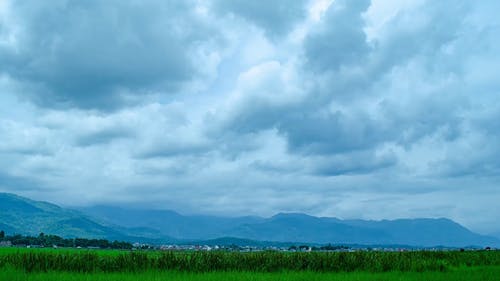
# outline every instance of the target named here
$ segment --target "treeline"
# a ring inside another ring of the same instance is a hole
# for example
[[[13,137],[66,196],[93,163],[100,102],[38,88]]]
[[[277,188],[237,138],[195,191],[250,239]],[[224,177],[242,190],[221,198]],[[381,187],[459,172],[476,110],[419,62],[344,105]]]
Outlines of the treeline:
[[[23,251],[0,253],[0,269],[5,266],[29,272],[55,272],[59,271],[70,272],[129,272],[162,271],[167,270],[189,272],[231,271],[258,272],[303,271],[330,272],[344,272],[361,271],[376,272],[399,271],[403,272],[446,271],[458,267],[481,266],[500,266],[500,251],[434,252],[417,251],[413,252],[313,252],[309,253],[257,252],[246,253],[236,252],[207,252],[195,251],[175,252],[171,251],[165,252],[120,252],[109,254],[97,251],[53,251]]]
[[[128,242],[118,241],[109,241],[105,239],[96,239],[74,238],[68,239],[55,235],[46,235],[43,233],[41,233],[37,236],[25,236],[17,234],[11,236],[5,235],[4,231],[0,231],[0,241],[8,241],[14,246],[28,246],[51,247],[78,247],[87,248],[92,247],[104,249],[131,249],[133,248],[132,244]]]

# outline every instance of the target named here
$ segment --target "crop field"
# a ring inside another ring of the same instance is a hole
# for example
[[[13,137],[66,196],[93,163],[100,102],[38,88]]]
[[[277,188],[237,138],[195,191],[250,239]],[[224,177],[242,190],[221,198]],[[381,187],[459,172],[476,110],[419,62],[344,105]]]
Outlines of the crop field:
[[[401,252],[325,252],[299,253],[265,252],[240,253],[236,252],[142,252],[110,250],[45,249],[26,249],[6,248],[0,250],[0,280],[44,280],[139,280],[143,281],[160,280],[273,280],[421,280],[500,280],[500,251],[435,252],[427,251]]]

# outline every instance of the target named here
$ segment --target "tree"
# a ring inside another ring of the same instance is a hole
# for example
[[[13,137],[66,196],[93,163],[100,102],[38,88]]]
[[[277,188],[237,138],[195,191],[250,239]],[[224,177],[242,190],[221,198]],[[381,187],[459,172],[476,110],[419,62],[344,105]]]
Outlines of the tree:
[[[2,229],[2,231],[0,231],[0,239],[4,239],[5,237],[5,233]]]

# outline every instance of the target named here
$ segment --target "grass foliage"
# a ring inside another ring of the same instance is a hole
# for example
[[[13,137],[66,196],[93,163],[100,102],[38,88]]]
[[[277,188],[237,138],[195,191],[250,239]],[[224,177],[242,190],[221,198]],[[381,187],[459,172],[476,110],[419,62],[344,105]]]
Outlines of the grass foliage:
[[[498,281],[500,274],[500,267],[470,267],[466,268],[458,268],[445,272],[386,272],[380,273],[358,272],[325,273],[308,271],[294,272],[275,272],[271,273],[261,272],[207,272],[203,273],[187,272],[165,271],[149,271],[138,273],[85,273],[63,272],[47,272],[27,273],[23,271],[12,269],[8,269],[0,270],[0,280],[17,281],[134,281],[138,280],[145,281],[159,281],[163,280],[176,281],[268,281],[373,281],[474,281]]]
[[[500,266],[500,251],[433,252],[427,251],[403,252],[333,252],[327,253],[321,252],[301,253],[265,252],[241,253],[237,252],[146,252],[71,250],[50,250],[46,249],[34,250],[0,249],[0,268],[9,268],[26,272],[50,272],[101,273],[123,272],[132,273],[137,272],[160,271],[191,272],[195,273],[214,272],[294,272],[298,271],[307,272],[387,272],[391,271],[406,272],[443,272],[451,269],[463,267]]]

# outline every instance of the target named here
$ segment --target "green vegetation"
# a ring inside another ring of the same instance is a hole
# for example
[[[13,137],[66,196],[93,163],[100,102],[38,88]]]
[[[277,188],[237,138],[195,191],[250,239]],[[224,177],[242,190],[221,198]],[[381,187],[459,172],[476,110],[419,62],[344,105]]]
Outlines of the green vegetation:
[[[322,273],[306,271],[298,272],[281,272],[267,273],[245,272],[215,272],[201,273],[166,271],[150,271],[138,273],[85,273],[63,272],[33,273],[27,273],[23,271],[12,269],[0,270],[0,280],[17,281],[133,281],[139,280],[144,281],[158,281],[162,280],[177,281],[267,281],[271,280],[290,281],[404,281],[492,281],[497,281],[500,274],[500,267],[475,267],[471,268],[458,268],[451,271],[443,272],[390,272],[378,273],[360,272],[338,273]]]
[[[46,281],[51,280],[70,281],[123,281],[133,280],[152,281],[168,280],[177,281],[185,280],[194,281],[202,280],[225,281],[233,280],[246,281],[274,280],[291,281],[320,281],[324,280],[369,281],[435,280],[440,281],[496,281],[500,275],[500,251],[431,252],[427,251],[405,252],[314,252],[308,253],[258,252],[246,253],[221,251],[217,252],[187,251],[171,252],[149,251],[67,249],[52,249],[0,248],[0,280],[19,281]]]
[[[0,268],[7,267],[28,272],[50,272],[54,271],[79,272],[135,272],[158,271],[201,272],[226,271],[247,272],[272,272],[295,271],[330,272],[387,272],[391,271],[408,272],[423,272],[427,271],[444,272],[463,267],[500,266],[500,251],[432,252],[423,251],[409,252],[354,252],[304,253],[258,252],[247,253],[233,252],[174,252],[110,251],[66,250],[41,249],[37,250],[19,250],[13,249],[0,249]]]
[[[62,208],[56,205],[45,202],[34,201],[17,195],[5,193],[0,193],[0,229],[9,234],[20,233],[36,236],[41,232],[55,234],[65,237],[80,237],[100,239],[105,238],[115,240],[126,240],[131,237],[136,237],[135,233],[124,233],[119,229],[115,228],[99,223],[79,212],[69,209]]]

